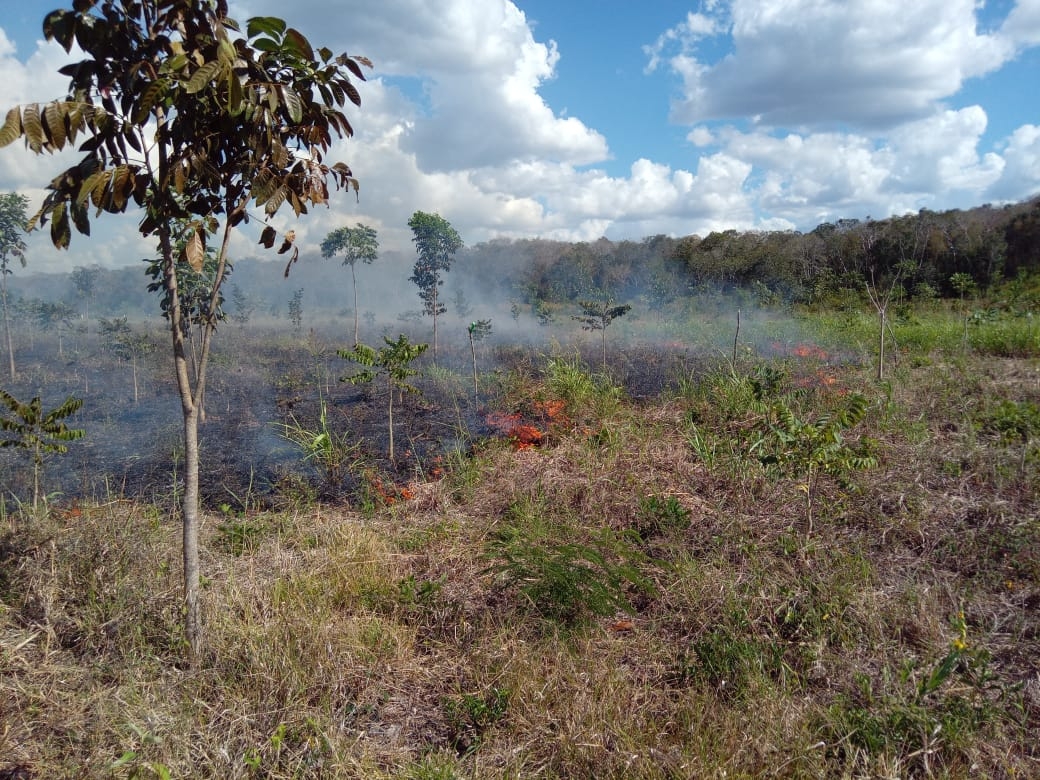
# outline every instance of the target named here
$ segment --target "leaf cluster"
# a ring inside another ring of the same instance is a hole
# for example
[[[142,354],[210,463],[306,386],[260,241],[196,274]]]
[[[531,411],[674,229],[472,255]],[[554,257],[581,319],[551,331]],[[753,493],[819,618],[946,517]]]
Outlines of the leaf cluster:
[[[438,302],[438,287],[443,284],[442,274],[450,270],[454,256],[464,245],[462,239],[449,222],[439,215],[418,211],[413,214],[408,223],[413,232],[413,238],[418,256],[412,275],[409,279],[419,287],[419,295],[424,303],[424,313],[435,316],[447,312],[446,307]]]
[[[753,445],[753,450],[760,449],[759,462],[799,474],[808,473],[810,479],[820,472],[840,479],[853,471],[877,467],[877,458],[862,448],[854,448],[845,442],[843,432],[856,426],[865,416],[869,408],[867,398],[859,393],[849,396],[844,406],[811,420],[801,420],[785,402],[778,402],[772,409],[772,421],[768,423],[768,434]]]
[[[11,274],[9,267],[9,258],[18,258],[23,268],[26,264],[25,253],[26,246],[23,236],[26,229],[28,199],[23,195],[13,192],[0,195],[0,274]]]
[[[341,379],[355,385],[373,381],[379,375],[385,375],[392,386],[408,392],[418,392],[417,388],[407,383],[408,378],[420,373],[409,365],[429,348],[428,344],[411,344],[405,334],[400,334],[396,341],[384,336],[385,346],[378,350],[365,344],[357,344],[350,350],[337,350],[339,357],[352,361],[366,368],[351,376]]]
[[[13,447],[33,451],[38,461],[44,453],[63,453],[67,451],[66,443],[80,438],[85,434],[83,430],[69,428],[65,421],[83,406],[83,400],[69,396],[62,404],[48,411],[44,410],[40,396],[36,396],[28,403],[21,402],[5,390],[0,389],[0,401],[13,416],[0,416],[0,429],[5,435],[0,441],[0,447]]]
[[[491,319],[479,320],[470,323],[467,329],[470,337],[472,341],[479,341],[489,336],[492,330]]]
[[[335,136],[348,138],[354,130],[340,108],[348,101],[359,106],[360,97],[350,78],[364,79],[360,65],[371,66],[366,58],[313,49],[303,34],[268,16],[249,20],[245,37],[228,13],[226,0],[106,0],[79,0],[72,10],[55,10],[44,19],[44,35],[71,52],[76,46],[86,57],[61,69],[70,79],[67,97],[44,104],[33,103],[9,109],[0,131],[0,148],[22,137],[31,151],[52,153],[73,146],[85,156],[50,182],[42,209],[29,221],[31,227],[51,221],[51,239],[57,247],[68,247],[72,228],[89,235],[89,207],[96,213],[125,211],[131,202],[146,210],[139,227],[143,235],[160,235],[170,220],[201,221],[224,213],[232,226],[248,220],[246,205],[251,199],[270,216],[287,202],[297,215],[328,200],[327,178],[331,176],[338,187],[358,187],[348,165],[326,165],[322,158]]]
[[[322,257],[327,259],[343,252],[344,257],[343,264],[353,266],[359,261],[370,265],[378,256],[378,243],[377,232],[374,228],[359,223],[354,227],[344,227],[331,231],[322,242],[321,247]]]
[[[582,329],[588,331],[605,330],[614,320],[627,314],[632,308],[631,304],[615,305],[610,300],[604,301],[582,300],[578,302],[582,310],[582,315],[573,315],[572,318],[582,324]]]

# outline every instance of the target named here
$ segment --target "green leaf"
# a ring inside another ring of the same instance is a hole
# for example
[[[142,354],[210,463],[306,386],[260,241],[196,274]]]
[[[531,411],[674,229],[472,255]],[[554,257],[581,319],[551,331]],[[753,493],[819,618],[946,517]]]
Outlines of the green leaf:
[[[145,89],[133,113],[132,120],[135,124],[140,125],[146,122],[150,115],[152,110],[157,103],[162,100],[166,87],[165,81],[152,81]]]
[[[211,61],[203,65],[192,75],[185,88],[189,94],[195,94],[208,87],[210,83],[216,79],[223,67],[222,63],[218,61]]]
[[[284,43],[294,50],[300,55],[309,61],[313,61],[315,58],[313,50],[307,38],[294,28],[286,30]]]
[[[252,38],[259,35],[267,35],[280,38],[284,33],[286,29],[286,24],[282,19],[275,17],[252,17],[247,22],[247,37]]]

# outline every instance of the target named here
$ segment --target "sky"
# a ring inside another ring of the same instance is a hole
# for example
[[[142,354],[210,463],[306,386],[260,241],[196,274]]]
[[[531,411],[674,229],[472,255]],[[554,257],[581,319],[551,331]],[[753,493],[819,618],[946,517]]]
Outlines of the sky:
[[[362,107],[347,111],[357,134],[335,145],[325,161],[346,161],[361,182],[360,202],[343,192],[298,221],[288,212],[272,219],[277,230],[295,229],[302,257],[318,257],[321,239],[334,228],[361,222],[376,228],[383,248],[411,251],[408,218],[417,210],[440,213],[470,245],[502,237],[578,241],[640,239],[654,235],[705,235],[712,230],[810,230],[821,222],[1020,201],[1040,192],[1040,0],[649,0],[439,0],[335,0],[231,0],[232,16],[279,15],[319,46],[369,57],[375,65],[360,88]],[[67,81],[56,71],[69,57],[57,46],[42,42],[41,19],[64,0],[4,0],[0,23],[0,108],[64,97]],[[128,265],[154,254],[154,243],[136,235],[137,214],[95,219],[90,239],[74,234],[70,251],[54,251],[44,230],[29,238],[31,270],[54,271],[85,264]],[[22,191],[37,209],[46,183],[76,156],[34,156],[20,141],[0,150],[0,192]],[[253,221],[233,247],[233,253],[251,257],[262,225]]]

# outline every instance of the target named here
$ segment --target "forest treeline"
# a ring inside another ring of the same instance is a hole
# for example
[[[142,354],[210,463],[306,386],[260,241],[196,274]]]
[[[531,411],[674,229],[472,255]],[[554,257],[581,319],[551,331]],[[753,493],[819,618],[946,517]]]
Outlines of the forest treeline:
[[[810,232],[729,230],[679,238],[659,235],[636,241],[567,242],[542,239],[497,239],[461,249],[446,281],[445,302],[449,309],[516,304],[532,307],[563,305],[590,299],[608,299],[662,306],[695,294],[741,292],[763,305],[802,304],[826,306],[862,296],[866,283],[898,286],[907,298],[961,297],[966,286],[982,290],[1002,281],[1040,270],[1040,196],[1019,204],[939,212],[927,211],[880,220],[845,219],[820,225]],[[35,274],[11,280],[15,304],[40,310],[34,318],[96,317],[99,313],[151,317],[155,303],[143,292],[142,268],[105,269],[81,266],[68,274]],[[233,317],[247,305],[254,313],[285,317],[288,300],[299,289],[305,290],[307,311],[341,311],[348,305],[346,282],[338,265],[314,255],[296,265],[289,280],[283,278],[281,263],[248,258],[234,262],[225,309]],[[404,311],[420,308],[414,286],[407,280],[415,257],[405,252],[385,252],[358,282],[365,290],[379,289],[376,299],[393,301]],[[382,311],[379,316],[395,316],[401,312]]]
[[[587,297],[608,296],[620,301],[645,297],[655,304],[666,304],[687,295],[703,291],[751,290],[762,303],[827,303],[852,290],[861,293],[867,283],[900,285],[908,296],[929,298],[962,296],[966,283],[979,289],[1040,269],[1040,197],[1018,205],[937,212],[929,211],[881,220],[846,219],[822,224],[807,234],[794,231],[726,231],[675,239],[661,234],[639,242],[598,240],[587,244],[536,240],[497,240],[475,246],[461,256],[456,271],[486,280],[484,292],[502,297],[519,296],[524,303],[572,303]],[[480,268],[495,270],[481,275]]]

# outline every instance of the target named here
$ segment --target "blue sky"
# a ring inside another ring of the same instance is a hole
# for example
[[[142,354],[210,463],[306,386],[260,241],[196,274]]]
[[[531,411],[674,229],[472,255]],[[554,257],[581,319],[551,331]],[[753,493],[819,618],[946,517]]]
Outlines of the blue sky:
[[[566,240],[638,239],[661,232],[678,236],[724,229],[812,229],[818,222],[1022,200],[1040,192],[1040,0],[704,0],[700,2],[593,0],[380,0],[299,0],[289,5],[273,0],[232,0],[233,16],[281,15],[318,45],[368,56],[376,63],[353,118],[358,134],[335,150],[361,178],[361,203],[348,196],[300,221],[279,214],[275,227],[296,229],[305,252],[333,228],[362,221],[377,228],[383,246],[408,249],[407,219],[415,210],[438,211],[472,244],[498,237],[541,237]],[[42,17],[60,1],[21,0],[0,17],[0,107],[61,96],[65,80],[55,73],[65,55],[53,46],[37,47]],[[133,234],[134,217],[99,225],[104,240],[73,238],[73,256],[59,256],[35,238],[32,255],[41,271],[86,261],[112,265],[135,262],[152,248]],[[0,151],[0,191],[25,191],[36,203],[62,160],[33,156],[17,144]],[[243,236],[238,252],[251,254],[255,236]]]

